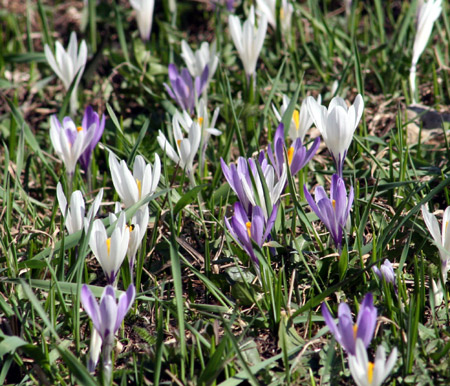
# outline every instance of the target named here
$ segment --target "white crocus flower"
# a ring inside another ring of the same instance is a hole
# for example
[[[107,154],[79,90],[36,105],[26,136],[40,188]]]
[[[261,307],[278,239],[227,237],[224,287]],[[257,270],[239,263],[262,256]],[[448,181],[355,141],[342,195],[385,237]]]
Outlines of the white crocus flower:
[[[291,28],[292,14],[293,16],[294,9],[293,5],[286,0],[281,0],[280,9],[280,19],[281,29],[284,36],[288,35]],[[275,29],[276,27],[276,0],[257,0],[257,5],[258,11],[266,17],[269,24]]]
[[[61,212],[65,220],[65,226],[69,234],[72,234],[84,228],[86,235],[88,232],[89,226],[99,209],[103,195],[103,189],[101,189],[95,198],[90,208],[87,216],[85,218],[85,204],[82,193],[78,190],[72,193],[69,206],[67,206],[67,200],[62,187],[61,183],[58,182],[57,187],[57,197]]]
[[[183,169],[185,170],[190,180],[191,184],[195,184],[193,173],[193,161],[198,151],[201,139],[201,130],[198,122],[193,121],[188,131],[188,136],[186,139],[181,128],[183,120],[180,118],[180,114],[174,114],[172,121],[173,136],[176,143],[176,152],[167,140],[163,133],[160,130],[157,139],[160,146],[170,159],[177,164]]]
[[[72,176],[75,170],[77,162],[83,152],[84,152],[91,142],[95,134],[95,130],[84,130],[81,126],[77,127],[70,117],[64,117],[62,126],[55,114],[50,119],[50,138],[55,151],[65,164],[67,173]]]
[[[83,73],[87,59],[87,45],[83,39],[78,50],[77,36],[75,32],[72,31],[68,47],[66,52],[60,42],[56,42],[56,51],[54,56],[50,47],[46,44],[44,48],[45,56],[48,63],[52,69],[61,80],[66,90],[70,90],[69,89],[76,76],[75,84],[70,99],[71,113],[75,115],[77,107],[77,91],[78,85]]]
[[[149,209],[147,205],[143,207],[136,211],[131,220],[131,225],[128,227],[130,232],[130,236],[127,251],[128,260],[131,272],[134,266],[135,258],[137,251],[142,241],[144,236],[147,229],[149,218]],[[115,213],[109,213],[109,221],[111,225],[117,220],[117,216],[119,216],[122,212],[120,207],[120,203],[115,203]]]
[[[433,27],[434,23],[440,16],[442,9],[442,0],[430,0],[426,2],[422,1],[419,1],[417,12],[417,21],[416,30],[417,30],[414,42],[413,49],[412,64],[410,70],[410,85],[413,99],[413,103],[416,103],[415,98],[415,90],[416,68],[417,63],[429,40]]]
[[[125,206],[125,208],[129,208],[146,196],[154,193],[159,183],[161,172],[161,165],[159,156],[155,152],[155,161],[153,167],[150,163],[146,165],[144,158],[138,154],[135,159],[133,169],[133,173],[130,172],[126,163],[124,160],[118,162],[114,154],[110,152],[109,159],[110,169],[114,187]]]
[[[444,278],[446,280],[448,268],[450,268],[449,264],[450,258],[450,229],[449,225],[450,217],[450,206],[446,208],[443,216],[442,227],[442,234],[439,228],[439,224],[435,216],[429,212],[426,206],[422,205],[421,209],[424,220],[427,227],[430,232],[433,239],[435,243],[439,250]]]
[[[340,177],[342,176],[343,163],[350,145],[352,141],[354,133],[359,124],[364,108],[364,102],[362,97],[359,93],[350,107],[348,107],[344,99],[335,96],[331,101],[328,108],[320,104],[312,97],[308,97],[306,101],[309,111],[315,125],[319,130],[336,164],[337,172]]]
[[[130,0],[130,4],[136,12],[136,18],[141,38],[146,41],[149,40],[151,32],[152,26],[154,7],[155,0]]]
[[[311,117],[307,107],[306,101],[302,102],[300,110],[295,109],[293,113],[289,129],[289,136],[292,142],[299,138],[304,142],[304,138],[307,131],[309,130],[313,123],[312,117]],[[290,98],[283,94],[283,100],[280,112],[272,105],[273,110],[278,121],[281,123],[282,118],[288,107],[290,102]],[[317,101],[320,105],[321,101],[321,95],[318,95]]]
[[[89,243],[90,246],[93,252],[100,264],[110,285],[114,285],[118,273],[121,265],[126,255],[128,247],[130,235],[129,227],[126,226],[126,217],[124,212],[121,212],[114,230],[108,239],[107,233],[102,221],[98,219],[94,221]]]
[[[365,346],[362,340],[358,338],[356,341],[356,350],[355,355],[349,355],[349,363],[350,371],[355,382],[359,386],[380,386],[389,375],[395,365],[397,358],[397,348],[394,347],[388,359],[386,361],[386,356],[385,349],[380,345],[377,349],[374,363],[369,362]]]
[[[217,68],[219,60],[218,56],[216,54],[216,43],[211,44],[211,48],[208,42],[204,42],[201,44],[199,49],[194,52],[193,51],[184,39],[181,43],[181,47],[182,51],[181,55],[185,62],[188,69],[190,73],[193,78],[200,78],[202,75],[206,65],[208,65],[208,82],[211,80]]]
[[[264,42],[267,29],[267,19],[265,15],[261,17],[258,28],[255,27],[255,17],[254,8],[252,5],[249,16],[242,26],[238,17],[233,15],[229,15],[229,28],[232,39],[242,61],[246,75],[249,77],[255,73],[257,61]]]

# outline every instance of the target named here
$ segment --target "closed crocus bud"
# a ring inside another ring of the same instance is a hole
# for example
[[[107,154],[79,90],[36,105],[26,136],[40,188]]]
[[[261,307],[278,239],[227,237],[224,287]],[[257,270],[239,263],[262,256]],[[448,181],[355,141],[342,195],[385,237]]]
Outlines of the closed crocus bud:
[[[238,17],[233,15],[229,15],[229,29],[234,44],[243,64],[246,75],[249,77],[255,73],[257,61],[263,45],[267,29],[267,19],[265,15],[261,17],[258,28],[256,28],[254,7],[252,5],[248,18],[242,26]]]
[[[104,130],[105,124],[105,115],[100,119],[99,115],[95,112],[91,106],[88,106],[85,110],[82,122],[82,129],[86,131],[86,132],[93,131],[94,133],[88,145],[85,150],[81,155],[79,159],[80,164],[83,170],[87,172],[91,162],[92,153],[102,136]]]
[[[83,40],[78,49],[77,37],[75,32],[72,31],[68,47],[66,52],[60,43],[56,41],[56,50],[54,55],[50,47],[46,44],[44,48],[46,60],[54,72],[61,80],[66,90],[69,90],[71,84],[75,79],[75,84],[73,88],[70,100],[71,112],[74,116],[76,112],[77,106],[77,91],[78,85],[83,73],[87,59],[87,47],[85,41]]]
[[[351,208],[353,203],[354,195],[353,187],[351,187],[347,196],[344,180],[335,173],[332,177],[330,193],[330,199],[321,185],[315,189],[315,199],[314,201],[306,186],[304,186],[304,191],[305,197],[311,208],[328,229],[336,247],[340,251],[342,248],[343,233],[349,218]]]
[[[136,12],[136,19],[141,38],[142,40],[146,41],[150,39],[150,37],[152,26],[154,9],[154,5],[155,1],[153,0],[129,0],[132,7]]]
[[[380,268],[374,266],[372,269],[377,276],[378,276],[380,280],[385,279],[387,283],[390,283],[395,284],[395,275],[392,264],[391,264],[389,260],[385,259],[384,263],[382,264]]]

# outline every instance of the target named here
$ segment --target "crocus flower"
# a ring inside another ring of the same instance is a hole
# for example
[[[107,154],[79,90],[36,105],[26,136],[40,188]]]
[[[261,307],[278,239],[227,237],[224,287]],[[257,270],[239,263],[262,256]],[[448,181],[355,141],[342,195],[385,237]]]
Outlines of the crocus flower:
[[[182,125],[178,115],[174,115],[172,122],[173,136],[176,143],[176,152],[167,140],[163,133],[160,130],[157,139],[160,146],[167,156],[184,170],[190,179],[191,183],[195,185],[195,182],[193,174],[193,162],[199,148],[201,137],[201,130],[197,121],[193,121],[189,130],[187,139],[183,136]]]
[[[280,18],[281,30],[284,36],[287,36],[291,28],[291,22],[294,9],[293,5],[286,0],[281,0],[280,5]],[[258,11],[266,17],[268,22],[274,29],[277,27],[276,18],[276,0],[256,0]]]
[[[144,159],[141,155],[136,156],[133,167],[133,174],[129,170],[126,162],[122,160],[118,162],[114,154],[110,152],[109,159],[111,174],[114,186],[118,194],[125,206],[125,208],[129,208],[146,196],[154,193],[158,185],[161,174],[161,164],[160,159],[157,153],[155,153],[155,161],[153,167],[149,162],[147,165]]]
[[[250,158],[247,160],[242,157],[238,157],[237,167],[232,163],[229,168],[221,157],[222,171],[230,186],[234,191],[242,204],[247,215],[251,216],[252,207],[257,205],[262,208],[265,219],[269,218],[271,208],[278,204],[281,194],[286,186],[287,176],[287,168],[284,164],[280,178],[277,178],[274,167],[268,163],[264,157],[260,157],[258,161],[261,167],[263,180],[261,178],[254,160]],[[266,185],[269,193],[269,203],[266,203],[264,192],[263,183]],[[255,185],[253,187],[253,180]]]
[[[93,252],[100,264],[110,285],[114,284],[121,265],[127,253],[130,235],[129,227],[126,226],[126,217],[124,212],[119,215],[115,228],[110,237],[107,236],[107,233],[102,221],[98,219],[94,221],[89,243],[90,246]]]
[[[100,305],[97,301],[87,285],[83,284],[81,291],[81,302],[86,312],[92,321],[93,325],[99,336],[90,339],[97,339],[94,345],[94,350],[98,348],[98,338],[102,343],[102,348],[103,364],[106,371],[106,376],[110,379],[112,370],[111,355],[114,344],[115,335],[132,305],[135,298],[135,289],[133,285],[129,286],[126,292],[121,295],[117,303],[116,299],[114,287],[108,285],[105,289],[100,300]],[[95,358],[96,351],[94,354],[93,363],[89,362],[89,370],[93,372],[98,356]]]
[[[440,16],[442,9],[442,0],[430,0],[425,3],[423,0],[418,3],[416,33],[413,48],[412,64],[410,70],[410,84],[413,100],[413,104],[416,103],[415,98],[415,89],[416,67],[418,61],[427,44],[433,28],[434,23]]]
[[[309,111],[307,107],[306,100],[302,102],[300,110],[295,109],[293,113],[289,129],[289,137],[293,142],[299,137],[303,142],[306,133],[312,125],[313,121],[310,115]],[[278,121],[281,123],[282,117],[286,111],[290,103],[290,99],[285,95],[283,95],[283,100],[280,112],[272,105],[273,110]],[[320,104],[321,102],[321,96],[320,93],[316,101]]]
[[[255,30],[255,18],[254,7],[251,5],[249,16],[242,26],[238,17],[233,15],[229,15],[229,28],[232,39],[242,61],[246,75],[249,77],[255,73],[257,61],[264,42],[267,29],[267,19],[264,14],[261,18],[257,30]]]
[[[218,56],[216,54],[216,44],[215,42],[210,46],[208,42],[203,42],[198,50],[194,53],[188,44],[184,39],[181,43],[181,47],[182,51],[181,55],[184,60],[187,67],[190,73],[193,78],[201,78],[207,65],[208,67],[208,84],[210,80],[211,80],[215,73],[219,60]]]
[[[70,117],[64,117],[62,126],[55,114],[50,117],[50,138],[56,153],[62,160],[66,167],[66,171],[71,178],[75,170],[77,161],[90,145],[96,133],[94,130],[84,130],[82,126],[77,127]]]
[[[356,341],[359,337],[363,344],[363,347],[367,348],[372,340],[376,324],[377,315],[377,311],[373,304],[373,297],[371,293],[367,293],[360,306],[357,318],[356,324],[353,324],[353,320],[349,306],[345,303],[340,303],[338,309],[338,319],[339,321],[337,325],[333,319],[325,303],[323,303],[321,308],[324,319],[331,332],[346,352],[352,355],[356,355]]]
[[[67,200],[63,191],[62,185],[58,181],[57,188],[57,197],[61,212],[65,220],[65,226],[69,234],[72,234],[84,228],[86,233],[88,232],[89,226],[99,209],[103,195],[103,189],[100,190],[93,202],[87,216],[85,218],[85,204],[82,193],[78,190],[72,193],[69,206],[67,206]]]
[[[204,68],[201,76],[195,78],[194,83],[188,69],[183,68],[179,74],[176,66],[171,63],[168,67],[168,73],[171,86],[170,88],[165,82],[164,85],[167,92],[172,99],[184,110],[186,110],[192,113],[194,109],[197,99],[203,92],[205,90],[208,83],[209,75],[209,69],[207,65]]]
[[[288,165],[293,176],[295,175],[309,162],[316,152],[320,144],[320,139],[317,137],[308,151],[305,146],[303,146],[301,138],[297,138],[291,146],[287,150],[287,157]],[[267,153],[270,161],[274,167],[278,178],[281,178],[281,176],[285,162],[284,152],[286,147],[284,135],[284,125],[281,123],[276,130],[272,144],[268,145]]]
[[[230,221],[225,217],[225,223],[227,228],[233,237],[241,246],[251,258],[254,263],[259,267],[259,261],[254,252],[252,241],[261,247],[269,235],[275,222],[277,214],[278,207],[274,206],[268,220],[266,222],[263,211],[259,206],[253,206],[252,215],[249,219],[245,210],[240,202],[236,202],[234,205],[234,214]]]
[[[395,285],[395,276],[396,278],[391,262],[387,259],[386,258],[384,262],[379,269],[377,266],[372,267],[373,272],[378,276],[381,281],[384,278],[387,283],[391,283]]]
[[[350,145],[352,141],[354,133],[360,121],[364,108],[364,104],[362,96],[358,94],[353,104],[349,108],[343,98],[338,97],[334,97],[331,101],[328,108],[319,104],[314,98],[308,97],[306,101],[309,111],[315,125],[319,130],[332,156],[335,163],[338,175],[342,177],[343,169],[343,163]]]
[[[365,344],[361,339],[357,339],[355,354],[349,356],[349,365],[352,376],[357,386],[381,386],[385,380],[389,375],[395,365],[397,358],[397,348],[394,347],[388,359],[386,361],[386,355],[384,347],[380,345],[377,349],[374,363],[369,362]]]
[[[422,205],[421,209],[424,220],[427,227],[430,232],[433,239],[435,243],[439,250],[444,278],[446,278],[447,272],[450,267],[449,260],[450,262],[450,229],[448,226],[450,219],[450,206],[446,208],[444,212],[442,224],[442,234],[439,228],[439,224],[435,216],[429,212],[426,206]]]
[[[87,46],[84,40],[81,43],[79,49],[78,48],[77,37],[75,32],[72,32],[70,38],[68,47],[66,52],[60,42],[56,42],[56,52],[54,56],[49,46],[46,44],[44,48],[46,60],[52,69],[61,80],[66,90],[69,90],[70,86],[78,74],[75,84],[73,88],[70,100],[71,112],[74,116],[76,112],[77,106],[77,91],[78,85],[83,73],[87,59]]]
[[[100,140],[104,130],[105,124],[105,116],[103,115],[101,121],[99,115],[95,112],[91,106],[88,106],[85,111],[83,118],[81,128],[87,132],[94,131],[94,135],[91,141],[88,145],[86,149],[81,155],[79,159],[80,164],[83,170],[87,172],[91,162],[92,153],[95,147]]]
[[[336,247],[340,250],[342,246],[342,242],[343,232],[348,220],[354,197],[353,187],[350,187],[348,199],[344,181],[338,175],[334,174],[332,177],[330,195],[329,199],[323,187],[320,186],[315,189],[315,202],[305,186],[304,187],[304,191],[305,197],[311,208],[328,229],[329,230]]]
[[[154,7],[155,0],[130,0],[130,4],[136,12],[136,19],[141,38],[141,39],[145,41],[149,40],[151,32],[152,26]]]
[[[127,254],[130,268],[130,272],[132,272],[134,266],[136,254],[139,247],[140,246],[148,226],[149,218],[149,209],[147,205],[136,211],[131,220],[131,225],[128,227],[130,232],[130,236],[127,250]],[[110,213],[109,218],[110,224],[114,223],[117,219],[117,215],[121,214],[120,204],[116,203],[116,213]]]

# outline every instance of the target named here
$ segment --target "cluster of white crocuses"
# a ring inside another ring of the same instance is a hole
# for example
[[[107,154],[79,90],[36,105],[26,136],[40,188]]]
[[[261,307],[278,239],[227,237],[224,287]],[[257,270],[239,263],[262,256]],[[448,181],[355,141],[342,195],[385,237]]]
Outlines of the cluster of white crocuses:
[[[117,305],[115,294],[120,269],[124,260],[128,257],[131,279],[133,283],[133,271],[136,254],[146,232],[149,219],[149,198],[156,190],[161,176],[161,165],[159,157],[156,153],[154,164],[146,163],[142,156],[137,155],[131,172],[124,160],[119,161],[114,154],[109,153],[109,164],[114,187],[122,202],[115,204],[114,212],[110,213],[107,220],[94,219],[100,207],[103,195],[103,189],[100,190],[93,202],[87,216],[85,216],[85,204],[81,190],[73,192],[68,203],[61,184],[57,185],[57,197],[68,233],[84,232],[85,236],[89,238],[89,245],[104,273],[107,285],[98,305],[88,286],[83,285],[81,299],[84,308],[92,320],[94,328],[91,339],[91,344],[88,365],[90,372],[94,371],[101,351],[103,358],[103,366],[102,370],[106,379],[110,379],[112,370],[111,353],[116,333],[135,298],[135,289],[132,283],[126,292],[122,294]],[[127,213],[122,208],[122,203],[124,208],[135,212],[127,223]],[[109,225],[108,230],[105,225]]]

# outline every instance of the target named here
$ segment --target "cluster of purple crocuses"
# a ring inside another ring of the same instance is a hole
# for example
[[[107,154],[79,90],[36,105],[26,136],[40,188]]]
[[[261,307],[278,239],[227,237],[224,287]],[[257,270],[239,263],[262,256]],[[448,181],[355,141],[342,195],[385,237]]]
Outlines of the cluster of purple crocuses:
[[[263,246],[264,242],[268,239],[276,219],[280,198],[287,185],[287,178],[288,168],[292,175],[297,174],[309,161],[315,154],[320,143],[320,139],[316,139],[308,151],[303,145],[300,138],[296,139],[291,147],[287,148],[285,141],[284,126],[281,122],[276,131],[273,142],[269,144],[267,152],[261,151],[256,161],[251,158],[238,157],[237,165],[232,163],[228,166],[225,161],[221,159],[222,170],[228,183],[238,197],[238,201],[234,205],[234,214],[230,220],[225,219],[225,223],[230,233],[250,257],[258,270],[259,261],[255,253],[253,245]]]

